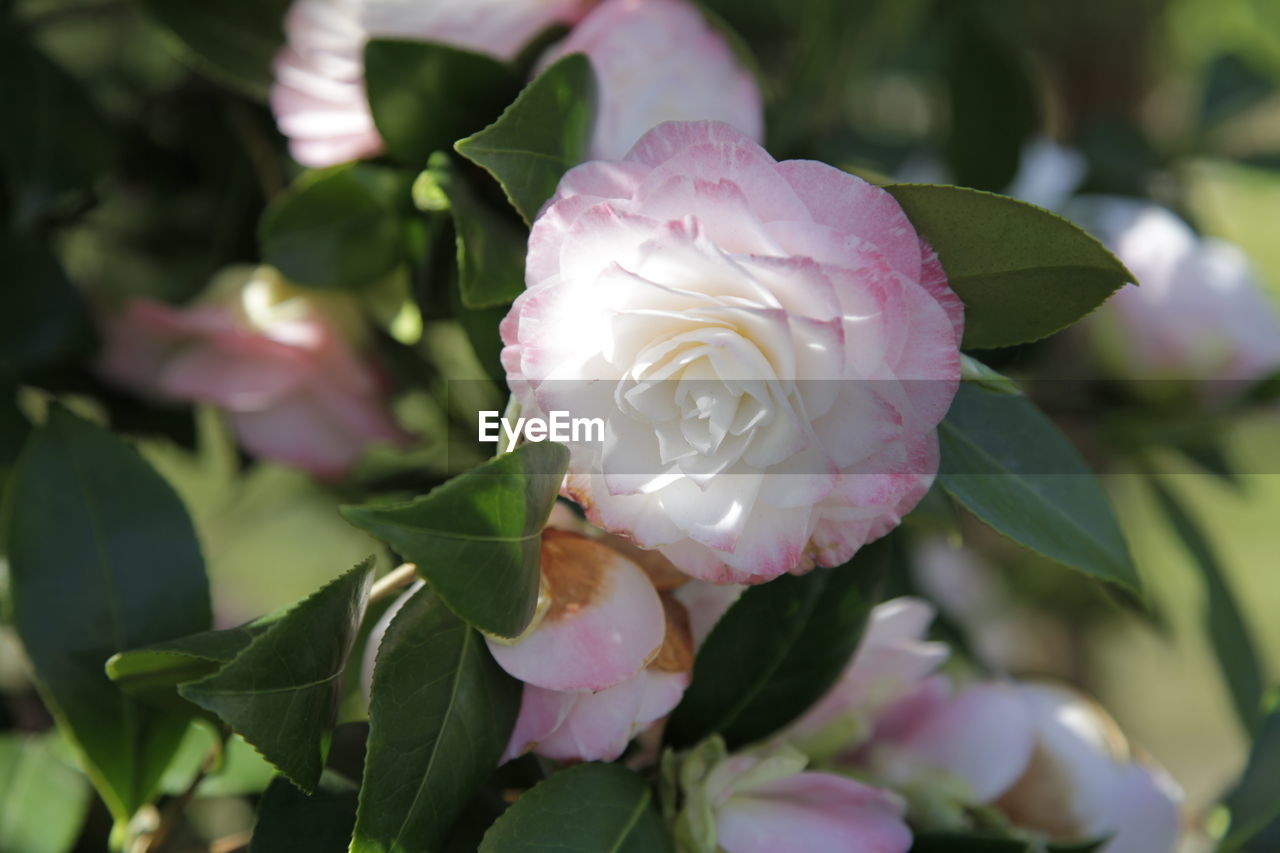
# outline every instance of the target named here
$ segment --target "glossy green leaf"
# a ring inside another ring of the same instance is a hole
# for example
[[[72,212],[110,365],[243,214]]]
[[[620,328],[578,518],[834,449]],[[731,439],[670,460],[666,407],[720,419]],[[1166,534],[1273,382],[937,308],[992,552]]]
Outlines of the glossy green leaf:
[[[106,673],[124,690],[132,694],[152,696],[173,692],[179,684],[204,678],[214,673],[246,648],[255,637],[265,631],[270,623],[251,623],[233,629],[203,632],[138,649],[117,653],[106,662]]]
[[[0,135],[0,172],[14,230],[25,230],[47,218],[83,203],[100,173],[110,164],[115,146],[113,135],[81,85],[31,43],[12,13],[0,17],[0,100],[3,104],[8,131]]]
[[[419,178],[419,183],[428,182],[447,197],[454,224],[457,250],[458,284],[463,306],[470,309],[490,308],[511,303],[524,289],[528,231],[486,206],[472,191],[457,172],[448,155],[438,152],[430,157],[428,170]]]
[[[289,4],[286,0],[203,0],[193,3],[164,0],[140,0],[140,6],[149,18],[170,34],[186,58],[199,69],[261,100],[266,100],[273,77],[272,63],[284,40],[282,21]]]
[[[420,167],[432,152],[449,149],[455,141],[492,120],[519,90],[519,78],[513,68],[489,56],[431,42],[375,39],[365,45],[365,82],[372,114],[389,156],[408,166]]]
[[[342,514],[348,521],[381,539],[405,559],[413,563],[446,605],[466,622],[489,633],[507,637],[517,637],[530,622],[536,606],[539,584],[540,535],[553,505],[568,464],[568,451],[564,446],[548,442],[526,444],[448,482],[411,502],[396,504],[371,504],[343,507]]]
[[[355,785],[335,777],[326,776],[315,793],[307,796],[279,775],[266,790],[258,806],[258,818],[248,853],[347,853],[355,818],[357,790]]]
[[[978,518],[1011,539],[1065,565],[1137,591],[1141,585],[1124,536],[1114,516],[1105,492],[1078,452],[1043,413],[1023,396],[993,393],[962,383],[949,413],[940,426],[941,460],[939,481],[947,492]]]
[[[889,562],[890,540],[884,539],[862,548],[852,560],[837,568],[820,568],[802,576],[786,575],[768,583],[749,588],[715,625],[696,657],[690,686],[669,720],[665,737],[677,747],[687,747],[714,733],[721,734],[731,748],[760,740],[784,727],[814,704],[835,682],[854,652]]]
[[[1204,614],[1207,632],[1213,647],[1221,673],[1226,681],[1238,720],[1246,733],[1252,733],[1260,722],[1265,684],[1265,676],[1258,649],[1249,633],[1248,622],[1236,600],[1225,572],[1204,532],[1170,490],[1157,479],[1151,478],[1150,482],[1158,503],[1168,522],[1186,549],[1200,573],[1204,587]]]
[[[1241,778],[1226,800],[1231,819],[1229,829],[1219,849],[1224,853],[1242,848],[1280,818],[1280,705],[1273,707],[1258,728],[1246,768]]]
[[[116,651],[162,641],[210,627],[211,617],[206,577],[194,529],[176,493],[133,449],[105,430],[54,407],[46,424],[33,433],[12,475],[8,499],[8,537],[14,620],[46,701],[117,820],[127,818],[152,799],[161,774],[183,735],[187,716],[142,706],[119,690],[104,673],[104,662]]]
[[[292,608],[275,621],[220,670],[204,679],[179,685],[180,696],[216,714],[300,788],[312,791],[321,776],[328,733],[332,730],[340,693],[340,678],[363,614],[372,575],[373,560],[369,558]]]
[[[511,732],[520,703],[521,685],[494,663],[480,634],[453,614],[428,587],[424,587],[407,600],[392,621],[378,649],[372,686],[369,739],[352,853],[392,853],[403,850],[438,850],[449,834],[457,818],[498,763]]]
[[[499,818],[485,835],[478,853],[647,853],[662,853],[673,850],[672,842],[654,805],[653,791],[640,776],[618,765],[587,763],[559,772],[526,792]]]
[[[89,805],[90,789],[84,777],[61,756],[56,735],[23,735],[7,733],[0,736],[0,850],[18,853],[66,853],[74,846]]]
[[[306,173],[267,207],[258,226],[264,260],[277,268],[294,283],[319,288],[357,288],[377,282],[389,274],[405,258],[399,207],[408,203],[408,182],[394,170],[358,163]]]
[[[885,187],[899,202],[915,227],[938,253],[952,288],[965,303],[965,328],[963,344],[966,348],[995,348],[1037,340],[1068,326],[1094,310],[1118,288],[1135,278],[1101,243],[1068,220],[1037,207],[1003,196],[958,187],[915,184],[892,184]]]
[[[552,196],[562,174],[585,159],[596,118],[597,84],[589,60],[582,54],[572,54],[555,62],[530,83],[520,95],[492,125],[456,143],[458,153],[490,172],[502,187],[508,198],[527,223],[532,223],[543,204]]]

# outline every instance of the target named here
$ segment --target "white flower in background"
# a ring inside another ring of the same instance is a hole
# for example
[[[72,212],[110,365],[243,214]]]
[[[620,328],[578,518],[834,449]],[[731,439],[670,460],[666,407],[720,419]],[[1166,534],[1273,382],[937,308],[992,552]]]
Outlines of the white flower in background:
[[[1237,246],[1216,238],[1199,236],[1173,212],[1153,203],[1123,197],[1077,197],[1068,213],[1094,231],[1136,277],[1138,286],[1124,287],[1089,320],[1089,328],[1108,367],[1122,377],[1134,379],[1223,380],[1247,381],[1259,379],[1280,368],[1280,320],[1248,259]]]
[[[620,160],[649,129],[666,121],[723,120],[757,142],[763,141],[764,123],[762,96],[753,73],[743,66],[725,37],[707,22],[701,10],[686,0],[608,0],[583,19],[566,39],[550,51],[542,61],[543,66],[569,53],[584,53],[591,61],[599,85],[599,108],[590,151],[591,160]]]
[[[286,44],[276,58],[271,103],[280,130],[290,141],[290,151],[298,162],[311,167],[323,167],[379,153],[383,146],[369,109],[364,86],[363,49],[369,39],[382,38],[430,41],[510,60],[534,37],[556,23],[571,23],[585,12],[593,0],[295,0],[285,19]]]

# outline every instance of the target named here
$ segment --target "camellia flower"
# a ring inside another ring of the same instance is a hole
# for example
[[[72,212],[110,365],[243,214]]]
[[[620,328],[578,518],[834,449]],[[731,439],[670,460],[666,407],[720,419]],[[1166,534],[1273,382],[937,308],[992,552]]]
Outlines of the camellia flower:
[[[882,711],[913,690],[948,658],[949,650],[946,644],[923,639],[936,613],[930,604],[920,599],[903,597],[884,602],[873,608],[858,648],[835,686],[815,705],[783,733],[782,737],[800,748],[812,758],[821,759],[856,747],[872,734],[874,724]]]
[[[590,59],[598,81],[600,106],[591,143],[591,159],[620,160],[645,132],[664,121],[709,119],[724,121],[758,142],[763,139],[763,101],[754,75],[739,62],[726,38],[688,0],[607,0],[584,19],[543,60],[544,65],[570,53],[583,53]]]
[[[1132,379],[1257,380],[1280,368],[1280,320],[1250,263],[1238,246],[1210,237],[1200,237],[1172,212],[1155,204],[1122,198],[1080,197],[1069,211],[1090,226],[1137,278],[1139,287],[1125,286],[1090,319],[1090,328],[1108,365],[1120,375]]]
[[[344,0],[295,0],[285,20],[286,44],[276,59],[271,105],[281,131],[290,141],[290,151],[298,162],[311,167],[323,167],[379,153],[383,144],[372,119],[364,87],[363,50],[367,40],[379,37],[437,42],[510,60],[537,34],[557,23],[570,23],[584,13],[593,0]]]
[[[698,853],[811,853],[905,853],[912,845],[912,835],[903,820],[904,802],[894,794],[836,774],[804,771],[808,760],[803,754],[781,742],[761,750],[726,755],[723,742],[715,737],[696,748],[676,766],[665,767],[670,783],[678,786],[684,801],[675,828],[680,849]]]
[[[356,335],[343,328],[350,306],[340,297],[321,297],[286,284],[272,267],[232,268],[215,280],[205,301],[182,309],[139,298],[127,304],[122,312],[102,318],[104,345],[97,368],[107,379],[144,395],[163,400],[212,404],[228,413],[239,440],[251,453],[328,478],[346,474],[370,444],[402,442],[404,435],[391,418],[380,377],[374,368],[356,355],[349,340]]]
[[[711,582],[761,582],[783,573],[845,562],[862,544],[887,533],[922,497],[937,473],[937,425],[949,406],[958,381],[962,309],[937,260],[888,193],[838,169],[812,161],[777,162],[743,133],[720,122],[671,123],[650,130],[621,162],[593,162],[571,169],[532,228],[527,264],[527,286],[502,324],[503,360],[511,387],[529,414],[558,410],[603,419],[605,442],[573,444],[564,493],[580,503],[591,521],[644,547],[660,549],[679,569]]]
[[[667,715],[683,696],[692,666],[692,645],[685,608],[669,596],[660,593],[642,565],[607,544],[573,532],[548,528],[542,537],[541,566],[545,606],[533,628],[513,643],[488,639],[489,649],[500,666],[525,683],[519,715],[503,760],[531,751],[556,760],[614,760],[639,731]]]
[[[872,742],[856,755],[856,765],[880,782],[906,791],[917,819],[929,825],[961,829],[964,809],[988,804],[999,810],[1017,828],[1058,843],[1081,843],[1107,838],[1100,853],[1173,853],[1179,836],[1181,791],[1160,768],[1135,759],[1118,727],[1101,708],[1066,688],[1035,684],[979,683],[952,695],[947,679],[936,677],[883,713]]]

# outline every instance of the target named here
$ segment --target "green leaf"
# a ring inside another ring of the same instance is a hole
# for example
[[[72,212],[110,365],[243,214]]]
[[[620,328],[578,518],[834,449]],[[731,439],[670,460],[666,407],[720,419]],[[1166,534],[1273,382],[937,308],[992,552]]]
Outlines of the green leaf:
[[[328,733],[332,728],[340,694],[340,678],[364,611],[372,575],[373,559],[368,558],[283,614],[219,671],[207,678],[178,686],[180,696],[216,714],[302,790],[312,791],[321,776]]]
[[[89,788],[83,776],[62,758],[56,735],[20,735],[7,733],[0,736],[0,850],[27,853],[66,853],[74,846],[89,805]]]
[[[553,195],[563,173],[586,159],[597,111],[597,84],[589,61],[583,54],[572,54],[557,61],[535,78],[493,124],[455,144],[456,151],[492,174],[526,222],[531,224],[542,206]]]
[[[1261,71],[1242,56],[1232,53],[1226,53],[1215,58],[1208,71],[1200,117],[1202,131],[1212,131],[1227,121],[1248,111],[1260,104],[1276,92],[1276,85],[1274,79]]]
[[[934,832],[916,833],[910,853],[1092,853],[1105,845],[1106,839],[1081,844],[1057,845],[993,835]]]
[[[257,622],[227,630],[203,632],[142,648],[116,653],[106,663],[106,673],[122,690],[138,696],[165,697],[176,692],[177,685],[204,678],[215,673],[247,647],[253,639],[267,629],[270,623]]]
[[[470,309],[489,308],[510,303],[524,290],[528,233],[516,223],[500,215],[479,200],[458,174],[447,154],[437,152],[431,156],[428,167],[415,185],[415,194],[426,183],[447,196],[453,219],[456,240],[459,290],[463,306]]]
[[[886,573],[891,545],[887,538],[863,547],[851,561],[837,568],[820,568],[801,576],[785,575],[769,583],[749,588],[715,625],[695,659],[691,683],[667,724],[666,738],[677,747],[689,746],[716,732],[732,747],[751,743],[775,733],[806,711],[834,684],[854,652],[871,608],[877,599],[874,591]]]
[[[1219,849],[1224,853],[1238,849],[1250,842],[1276,820],[1280,820],[1280,704],[1271,709],[1258,728],[1246,768],[1240,780],[1225,801],[1231,816],[1230,827]]]
[[[94,181],[109,166],[116,146],[114,136],[85,92],[85,88],[31,44],[11,13],[0,19],[0,97],[10,131],[0,135],[0,171],[15,231],[25,230],[51,216],[82,204]]]
[[[365,83],[373,118],[389,155],[405,165],[420,167],[432,152],[449,149],[456,140],[493,119],[519,90],[519,78],[513,68],[489,56],[431,42],[373,39],[365,45]]]
[[[359,288],[382,280],[405,258],[399,207],[408,201],[407,181],[396,171],[361,163],[306,173],[267,207],[259,224],[259,237],[265,262],[277,267],[292,282],[318,288]]]
[[[959,13],[963,16],[948,31],[946,78],[950,97],[950,127],[944,146],[946,162],[956,183],[982,190],[1001,191],[1012,183],[1018,170],[1023,145],[1039,126],[1036,90],[1031,86],[1027,67],[1013,45],[995,36],[987,22],[971,19],[982,15]]]
[[[3,309],[0,313],[0,380],[13,381],[28,371],[52,364],[83,349],[86,341],[93,338],[83,301],[48,248],[40,240],[0,234],[0,257],[5,258],[6,284]]]
[[[965,304],[964,348],[995,348],[1037,340],[1068,326],[1094,310],[1123,284],[1134,281],[1133,275],[1096,239],[1066,219],[1039,208],[1004,196],[957,187],[914,184],[892,184],[885,187],[899,202],[914,226],[938,253],[951,287]]]
[[[266,790],[258,807],[258,819],[248,853],[347,853],[355,818],[357,786],[336,777],[326,776],[315,793],[307,795],[298,790],[283,777],[279,775]]]
[[[1265,690],[1264,673],[1258,650],[1248,631],[1248,623],[1233,594],[1227,576],[1205,534],[1171,491],[1153,476],[1149,481],[1158,503],[1168,522],[1184,545],[1200,573],[1204,585],[1206,629],[1215,652],[1220,670],[1227,683],[1238,720],[1246,734],[1255,731],[1263,711],[1262,702]]]
[[[103,672],[105,660],[117,650],[150,644],[208,628],[211,620],[207,583],[195,532],[179,498],[134,450],[109,432],[54,407],[46,424],[33,433],[13,473],[8,496],[8,537],[14,619],[44,697],[64,733],[79,752],[87,771],[117,820],[126,820],[150,800],[186,726],[186,715],[149,708],[122,693]]]
[[[390,853],[401,850],[438,850],[459,816],[498,763],[511,732],[520,703],[521,686],[493,661],[480,634],[455,616],[429,588],[423,587],[404,604],[392,621],[378,650],[372,686],[369,739],[352,853]]]
[[[502,637],[516,637],[528,626],[536,607],[539,585],[540,535],[556,497],[568,463],[568,450],[561,445],[545,442],[524,445],[443,484],[426,495],[404,504],[371,504],[342,507],[345,519],[382,540],[416,568],[450,609],[469,624]]]
[[[286,0],[203,0],[197,3],[174,2],[170,0],[139,0],[145,14],[172,37],[185,57],[199,69],[260,100],[266,100],[273,79],[272,62],[285,40],[282,21],[289,4]]]
[[[671,840],[654,805],[652,790],[638,775],[618,765],[587,763],[559,772],[526,792],[499,818],[485,835],[478,853],[522,853],[526,851],[544,853],[661,853],[674,849]]]
[[[941,462],[938,480],[946,491],[978,518],[1011,539],[1065,565],[1138,592],[1141,586],[1126,540],[1112,512],[1106,494],[1076,449],[1031,402],[1023,396],[993,393],[962,383],[949,413],[940,426]]]

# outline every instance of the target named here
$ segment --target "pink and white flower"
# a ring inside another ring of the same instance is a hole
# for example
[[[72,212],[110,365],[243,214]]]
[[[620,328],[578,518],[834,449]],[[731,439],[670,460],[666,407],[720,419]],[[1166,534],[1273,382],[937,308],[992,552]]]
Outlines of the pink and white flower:
[[[844,562],[863,544],[887,533],[924,496],[938,469],[937,425],[949,406],[958,381],[962,309],[935,256],[888,193],[838,169],[812,161],[775,161],[751,139],[722,122],[665,123],[646,134],[621,162],[591,162],[570,170],[533,226],[526,269],[527,286],[502,325],[503,359],[511,386],[529,413],[562,410],[606,420],[604,444],[575,444],[563,492],[581,504],[591,521],[646,548],[658,548],[682,571],[711,582],[759,583],[783,573]]]
[[[1090,330],[1106,363],[1121,376],[1134,379],[1159,379],[1252,381],[1280,369],[1280,315],[1267,296],[1251,263],[1237,246],[1215,238],[1199,236],[1171,211],[1152,203],[1110,197],[1081,197],[1069,211],[1090,226],[1137,278],[1139,286],[1124,286],[1090,321]]]
[[[905,803],[895,794],[840,775],[805,770],[807,760],[803,754],[780,742],[765,749],[725,756],[723,744],[715,739],[692,751],[677,772],[685,805],[676,823],[677,836],[686,840],[690,849],[739,853],[808,853],[813,850],[834,853],[905,853],[912,845],[912,836],[904,821]]]
[[[1016,828],[1058,843],[1080,843],[1107,838],[1101,853],[1173,853],[1180,835],[1180,789],[1160,768],[1135,756],[1115,723],[1100,707],[1067,688],[1038,684],[989,682],[976,684],[953,694],[948,680],[938,675],[882,714],[872,741],[853,754],[851,761],[879,782],[903,790],[912,801],[915,818],[929,824],[961,829],[964,809],[988,804],[1002,812]]]
[[[873,608],[860,645],[839,680],[818,703],[781,735],[813,758],[820,759],[854,749],[872,734],[876,720],[885,709],[913,691],[947,659],[950,651],[945,644],[924,639],[936,611],[922,599],[903,597],[884,602]]]
[[[103,348],[97,367],[107,379],[141,394],[162,400],[213,404],[227,413],[242,445],[255,455],[332,479],[348,472],[372,443],[399,443],[406,438],[391,417],[381,376],[371,363],[355,354],[346,324],[353,307],[340,297],[318,297],[286,284],[273,268],[261,267],[253,270],[232,269],[215,281],[206,300],[182,309],[140,298],[102,319]]]
[[[513,643],[488,639],[489,649],[500,666],[525,683],[520,711],[503,761],[531,751],[556,760],[614,760],[636,734],[667,715],[678,704],[689,681],[693,651],[685,608],[671,597],[659,593],[645,567],[619,550],[575,532],[548,528],[543,532],[541,562],[545,608],[532,629]]]
[[[311,167],[323,167],[379,153],[383,144],[371,116],[364,86],[363,48],[367,41],[376,37],[437,42],[510,60],[537,34],[557,23],[572,23],[590,7],[592,0],[334,0],[295,0],[285,20],[286,44],[275,60],[275,80],[271,93],[271,105],[281,131],[290,141],[290,151],[298,162]]]
[[[688,0],[607,0],[580,22],[567,39],[551,50],[543,60],[544,65],[570,53],[583,53],[590,59],[598,82],[599,109],[591,145],[591,160],[620,160],[645,132],[665,121],[715,119],[726,122],[758,142],[763,140],[763,102],[754,74],[742,65],[725,37]]]

